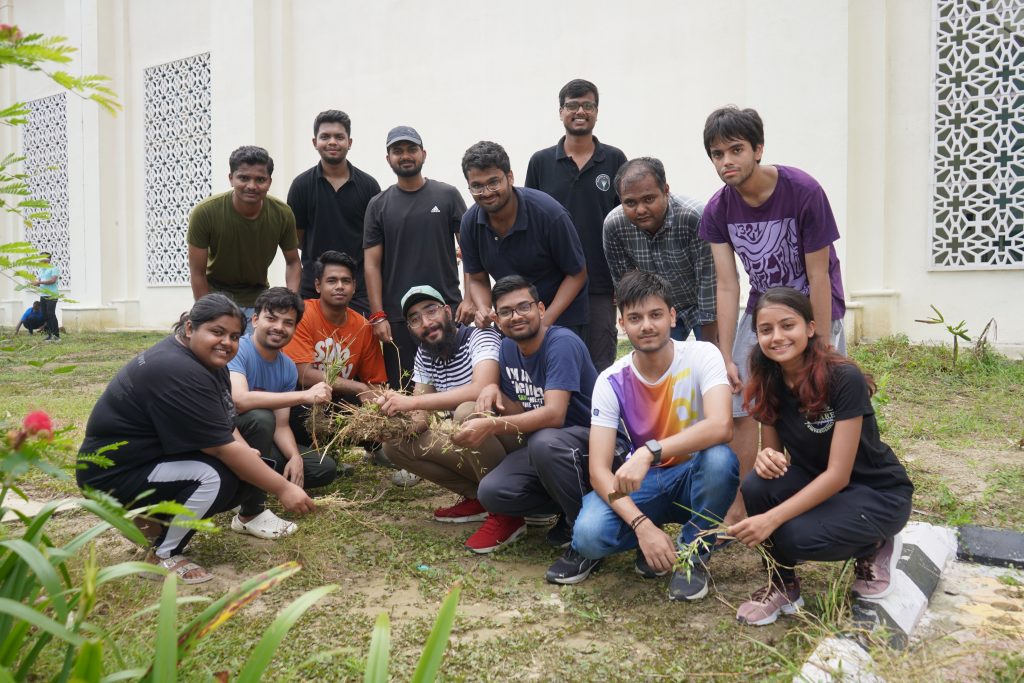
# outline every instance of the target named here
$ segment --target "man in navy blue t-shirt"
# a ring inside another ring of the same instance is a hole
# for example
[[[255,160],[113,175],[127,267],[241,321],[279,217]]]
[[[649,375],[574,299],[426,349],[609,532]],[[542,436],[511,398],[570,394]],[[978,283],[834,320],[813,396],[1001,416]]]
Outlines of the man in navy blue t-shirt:
[[[525,531],[524,516],[560,515],[560,519],[548,535],[549,542],[557,547],[568,547],[572,526],[581,508],[583,497],[590,489],[586,452],[589,438],[591,397],[597,374],[581,338],[560,326],[546,327],[547,309],[535,288],[523,277],[511,276],[497,281],[492,292],[499,327],[505,335],[500,352],[500,384],[485,388],[477,403],[478,412],[494,411],[498,417],[482,417],[466,421],[452,440],[459,446],[472,446],[490,436],[519,435],[527,445],[508,454],[478,485],[478,499],[491,514],[486,523],[465,543],[469,549],[479,553],[490,552],[519,538]],[[548,571],[549,576],[586,578],[595,564],[569,549]]]
[[[463,216],[460,229],[463,268],[468,280],[467,298],[476,306],[476,321],[478,326],[490,325],[492,313],[491,278],[497,280],[510,275],[520,275],[536,288],[546,308],[546,325],[559,324],[582,336],[586,333],[588,314],[588,276],[585,257],[579,236],[566,209],[547,194],[534,189],[514,187],[509,158],[504,149],[494,142],[481,141],[470,147],[463,156],[462,167],[475,203]]]

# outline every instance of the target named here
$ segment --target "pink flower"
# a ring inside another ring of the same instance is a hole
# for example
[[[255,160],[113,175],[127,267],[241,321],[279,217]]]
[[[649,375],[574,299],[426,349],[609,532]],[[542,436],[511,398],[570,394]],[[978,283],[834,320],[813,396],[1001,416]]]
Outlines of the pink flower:
[[[14,42],[21,40],[23,36],[21,31],[17,26],[1,23],[0,24],[0,38]]]
[[[38,410],[30,413],[23,419],[23,427],[29,435],[45,432],[50,435],[53,431],[53,424],[48,414],[44,411]]]

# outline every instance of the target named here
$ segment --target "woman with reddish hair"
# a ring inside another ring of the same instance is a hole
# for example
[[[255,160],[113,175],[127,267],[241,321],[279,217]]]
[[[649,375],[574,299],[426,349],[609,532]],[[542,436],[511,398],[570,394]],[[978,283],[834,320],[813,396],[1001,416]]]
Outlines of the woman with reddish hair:
[[[902,464],[880,437],[870,398],[875,385],[853,362],[835,352],[816,332],[809,297],[791,288],[777,287],[764,292],[752,316],[758,343],[750,356],[750,378],[745,389],[744,406],[762,426],[762,449],[758,452],[754,468],[742,483],[742,493],[749,516],[728,529],[729,534],[751,547],[763,542],[773,561],[769,583],[738,608],[737,619],[753,626],[773,623],[780,613],[793,614],[803,605],[795,565],[804,561],[842,561],[855,558],[854,594],[867,598],[881,598],[892,592],[891,578],[901,554],[900,531],[909,519],[913,487]]]

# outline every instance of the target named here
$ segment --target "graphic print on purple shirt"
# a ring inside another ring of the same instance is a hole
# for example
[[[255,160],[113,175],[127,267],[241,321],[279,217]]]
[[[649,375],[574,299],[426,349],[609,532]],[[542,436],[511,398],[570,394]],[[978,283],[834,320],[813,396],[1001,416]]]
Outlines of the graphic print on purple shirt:
[[[799,245],[797,222],[795,218],[752,223],[730,223],[727,227],[733,245],[749,276],[751,289],[762,293],[771,287],[783,285],[798,289],[806,294],[810,290],[804,263],[804,255]]]

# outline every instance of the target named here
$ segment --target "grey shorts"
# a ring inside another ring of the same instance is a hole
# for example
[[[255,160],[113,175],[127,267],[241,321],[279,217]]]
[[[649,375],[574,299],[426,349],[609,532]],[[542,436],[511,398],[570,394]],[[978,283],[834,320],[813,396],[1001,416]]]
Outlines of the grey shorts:
[[[752,349],[757,343],[757,336],[752,328],[751,319],[751,314],[744,312],[737,325],[732,357],[737,367],[740,379],[745,385],[749,377],[749,357]],[[832,325],[832,344],[840,354],[846,356],[846,341],[843,320],[833,320]],[[742,408],[743,398],[742,393],[733,395],[733,417],[744,417],[749,414]]]

